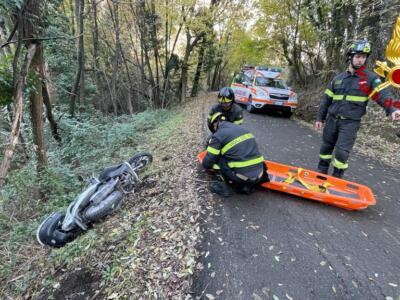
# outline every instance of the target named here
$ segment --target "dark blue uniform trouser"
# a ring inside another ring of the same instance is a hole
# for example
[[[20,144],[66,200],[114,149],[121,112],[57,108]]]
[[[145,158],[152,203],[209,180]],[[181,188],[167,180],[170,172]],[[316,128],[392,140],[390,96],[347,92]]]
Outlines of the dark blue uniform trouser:
[[[227,182],[231,184],[236,191],[240,193],[250,193],[254,190],[256,186],[260,185],[262,183],[269,181],[269,177],[267,172],[267,168],[264,163],[262,166],[255,166],[254,170],[246,173],[249,178],[246,180],[237,176],[235,171],[228,166],[226,161],[224,158],[220,158],[218,162],[220,169],[221,174]]]
[[[323,132],[323,142],[320,151],[320,160],[318,168],[322,171],[328,171],[329,165],[331,162],[334,167],[340,170],[344,170],[348,168],[347,162],[351,151],[354,145],[360,125],[360,121],[356,120],[342,119],[329,115],[326,122]],[[334,148],[336,153],[333,155]]]

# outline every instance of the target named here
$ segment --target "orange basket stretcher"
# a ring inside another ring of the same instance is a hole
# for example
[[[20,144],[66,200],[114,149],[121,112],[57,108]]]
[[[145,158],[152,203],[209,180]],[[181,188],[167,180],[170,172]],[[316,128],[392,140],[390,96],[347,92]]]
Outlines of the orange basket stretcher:
[[[376,201],[373,192],[369,187],[359,184],[327,175],[314,171],[310,170],[265,160],[264,163],[267,165],[270,182],[262,184],[262,187],[290,194],[336,206],[348,210],[359,210],[364,209],[371,205],[375,205]],[[200,163],[206,155],[206,151],[202,151],[198,156]]]

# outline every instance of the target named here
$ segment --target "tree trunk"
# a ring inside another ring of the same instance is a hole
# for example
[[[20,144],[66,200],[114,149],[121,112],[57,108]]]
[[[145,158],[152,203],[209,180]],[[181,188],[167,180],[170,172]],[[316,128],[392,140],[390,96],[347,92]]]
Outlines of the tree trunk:
[[[152,46],[154,54],[155,64],[155,85],[153,89],[154,96],[155,100],[155,107],[159,108],[160,106],[161,108],[160,86],[160,81],[159,62],[160,60],[158,48],[160,47],[158,46],[157,33],[156,20],[155,18],[156,14],[154,1],[150,1],[150,7],[152,15],[151,30],[151,36]]]
[[[38,74],[42,74],[44,69],[43,52],[40,42],[36,40],[42,34],[43,28],[42,19],[40,14],[42,7],[40,6],[42,2],[38,0],[29,0],[25,2],[23,22],[23,37],[26,41],[26,46],[28,47],[32,44],[36,44],[36,49],[35,54],[32,60],[31,67]],[[33,140],[37,158],[37,170],[40,171],[47,165],[47,156],[44,136],[42,115],[43,109],[42,86],[41,78],[35,82],[36,87],[32,92],[30,96],[30,104],[32,127]]]
[[[20,132],[20,125],[22,117],[23,107],[24,88],[28,71],[36,51],[36,44],[31,44],[28,48],[23,64],[21,68],[21,72],[17,83],[15,95],[14,99],[15,105],[15,109],[14,118],[10,135],[10,142],[6,149],[4,153],[4,157],[2,163],[0,167],[0,187],[4,185],[5,179],[11,164],[11,160],[14,153],[15,148],[18,141],[18,137]]]
[[[17,77],[20,72],[18,70],[18,61],[20,57],[21,49],[23,45],[22,39],[23,35],[23,19],[22,10],[18,8],[17,15],[17,21],[16,19],[18,30],[18,39],[17,46],[15,50],[13,61],[13,87],[15,91],[16,89],[18,79]]]
[[[211,83],[211,68],[207,70],[207,90],[208,92],[212,90]]]
[[[69,3],[70,12],[71,16],[70,14],[71,24],[71,32],[74,37],[75,33],[75,22],[74,11],[73,0],[69,0],[69,1],[68,5]],[[76,6],[75,9],[76,11],[78,8],[78,6]]]
[[[132,93],[135,89],[133,82],[131,78],[130,71],[129,69],[127,60],[123,51],[121,47],[121,55],[122,61],[124,65],[126,71],[126,75],[128,79],[129,86],[128,91],[128,95],[127,106],[129,114],[133,114],[134,111],[132,103]]]
[[[44,169],[47,164],[46,144],[45,143],[43,125],[43,120],[42,116],[43,112],[42,80],[38,80],[36,84],[35,89],[32,93],[30,97],[30,103],[31,117],[33,137],[33,141],[35,148],[37,159],[37,171],[39,172]],[[32,59],[31,68],[41,75],[41,71],[43,64],[43,57],[42,48],[39,43],[34,58]]]
[[[49,101],[52,105],[55,103],[56,103],[55,93],[55,89],[52,78],[51,73],[50,73],[48,64],[44,58],[43,72],[42,76],[45,80],[45,84]]]
[[[93,26],[92,30],[93,42],[93,57],[94,67],[95,81],[98,88],[98,89],[101,87],[101,83],[99,71],[99,35],[98,28],[97,11],[97,7],[96,0],[92,0]]]
[[[80,96],[80,83],[82,83],[82,79],[83,75],[82,74],[84,70],[84,39],[83,34],[84,24],[83,20],[84,14],[84,0],[76,0],[79,1],[79,24],[78,29],[79,27],[78,58],[78,68],[76,77],[74,85],[71,94],[69,112],[72,118],[74,117],[76,100],[80,101],[79,100]]]
[[[108,3],[112,19],[115,33],[115,51],[113,61],[113,65],[111,83],[112,92],[114,100],[113,103],[114,114],[116,115],[118,114],[117,95],[118,93],[117,88],[119,75],[119,71],[121,56],[121,46],[120,37],[119,14],[119,7],[117,2],[113,2],[112,7]],[[122,107],[119,109],[123,109]]]
[[[165,10],[165,34],[164,38],[165,64],[165,69],[163,87],[163,92],[165,89],[165,81],[168,76],[167,71],[167,67],[169,58],[168,53],[168,46],[170,41],[169,20],[169,13],[168,9]],[[169,1],[167,0],[165,0],[165,6],[166,8],[168,7],[169,3]],[[163,94],[163,98],[162,102],[164,102],[165,97]]]
[[[159,104],[159,88],[156,83],[150,58],[149,51],[150,51],[149,46],[147,39],[149,33],[147,29],[147,25],[145,17],[146,13],[146,7],[144,1],[140,1],[139,3],[137,15],[141,16],[138,22],[140,37],[140,42],[142,53],[142,59],[144,59],[144,63],[143,67],[146,66],[148,70],[148,77],[150,84],[149,90],[150,90],[149,94],[151,95],[151,106],[155,108],[158,102]]]
[[[46,107],[46,115],[49,122],[53,138],[59,143],[61,143],[61,138],[58,132],[58,125],[53,116],[52,111],[52,107],[48,89],[48,88],[44,79],[42,85],[42,89],[43,101]]]
[[[215,37],[213,34],[213,29],[214,21],[212,18],[205,23],[206,27],[207,27],[207,31],[202,38],[202,42],[200,46],[197,66],[196,69],[191,93],[191,97],[197,96],[199,84],[205,58],[204,59],[206,47],[211,47],[212,41]],[[216,8],[220,1],[218,0],[212,0],[209,9],[212,16],[213,12]],[[207,85],[209,89],[210,74],[209,70],[207,70]]]
[[[192,36],[190,34],[188,30],[186,30],[186,45],[184,57],[181,66],[181,77],[179,86],[177,91],[177,95],[180,102],[183,102],[186,97],[187,81],[188,77],[189,61],[190,56],[194,48],[197,44],[199,40],[199,39],[203,37],[203,33],[196,36],[192,42],[191,41]]]
[[[0,40],[2,40],[2,41],[7,39],[8,42],[8,40],[6,34],[7,30],[6,29],[5,21],[2,25],[0,22]],[[1,51],[5,54],[3,55],[8,55],[12,54],[12,51],[9,45],[6,46],[1,48]],[[17,28],[17,24],[15,24],[15,28]]]
[[[383,1],[378,1],[369,2],[368,9],[369,14],[367,19],[368,23],[367,29],[368,39],[372,45],[371,54],[368,60],[374,64],[376,60],[384,60],[384,51],[381,51],[386,48],[385,41],[385,34],[379,34],[382,30],[382,17],[381,15],[384,11],[384,6]]]
[[[182,21],[179,26],[179,28],[176,34],[173,46],[170,52],[170,56],[166,62],[165,69],[164,77],[163,86],[162,88],[163,92],[161,103],[161,108],[165,108],[167,106],[166,103],[167,103],[166,99],[168,88],[169,88],[170,72],[173,69],[177,70],[176,69],[178,68],[174,66],[176,61],[176,66],[178,65],[178,61],[177,57],[174,53],[175,48],[183,25]]]
[[[130,89],[129,88],[128,93],[127,106],[128,112],[131,116],[134,112],[134,110],[132,104],[132,90]]]
[[[301,12],[301,0],[297,2],[296,3],[296,14],[295,19],[296,17],[295,31],[293,41],[292,52],[292,56],[291,60],[293,61],[293,66],[296,73],[297,81],[300,86],[304,86],[304,80],[302,74],[300,63],[301,59],[301,51],[300,47],[301,47],[299,40],[299,36]]]
[[[220,71],[219,72],[221,65],[221,61],[218,61],[216,65],[215,65],[213,77],[211,84],[211,90],[214,91],[218,90],[219,89],[218,80],[218,75]]]
[[[198,92],[198,88],[200,79],[201,72],[204,60],[205,44],[206,43],[203,43],[200,48],[199,52],[198,63],[196,69],[195,75],[194,77],[192,89],[191,93],[191,97],[196,97]]]
[[[74,16],[74,18],[76,21],[76,26],[73,30],[80,34],[80,30],[79,26],[80,20],[80,9],[82,0],[75,0],[74,7],[74,11],[71,11],[71,16]],[[77,42],[76,44],[76,48],[77,54],[79,50],[79,46]],[[71,1],[72,3],[72,0]]]
[[[186,96],[187,83],[188,69],[188,62],[190,54],[190,49],[191,48],[187,47],[185,53],[184,58],[182,62],[181,69],[181,76],[180,83],[178,89],[178,96],[179,102],[183,102],[185,100]]]
[[[21,129],[19,133],[19,140],[21,144],[23,153],[25,157],[26,161],[30,160],[29,159],[28,149],[27,149],[24,137],[23,136],[23,130]],[[12,124],[14,119],[13,112],[11,106],[12,105],[7,105],[7,109],[9,118],[9,122],[10,126],[6,129],[11,131],[11,124]],[[24,120],[22,115],[20,123],[24,123]]]

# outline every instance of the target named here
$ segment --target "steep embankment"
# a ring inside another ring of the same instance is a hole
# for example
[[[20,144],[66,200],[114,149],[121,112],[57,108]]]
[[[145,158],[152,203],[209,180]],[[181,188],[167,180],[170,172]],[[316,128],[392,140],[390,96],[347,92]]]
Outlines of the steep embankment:
[[[205,95],[173,109],[168,118],[154,128],[149,128],[145,139],[133,142],[142,150],[150,151],[154,156],[154,162],[142,177],[143,181],[135,194],[123,202],[122,210],[97,224],[90,230],[62,249],[46,249],[38,245],[34,238],[34,225],[29,230],[29,237],[18,245],[15,253],[9,253],[6,238],[2,241],[1,249],[7,262],[7,272],[1,292],[5,297],[16,298],[32,297],[34,299],[93,299],[97,297],[104,299],[184,299],[189,297],[192,277],[196,267],[197,254],[195,247],[198,242],[200,232],[199,221],[202,198],[209,194],[203,193],[205,181],[198,178],[196,155],[201,148],[205,112],[207,108]]]

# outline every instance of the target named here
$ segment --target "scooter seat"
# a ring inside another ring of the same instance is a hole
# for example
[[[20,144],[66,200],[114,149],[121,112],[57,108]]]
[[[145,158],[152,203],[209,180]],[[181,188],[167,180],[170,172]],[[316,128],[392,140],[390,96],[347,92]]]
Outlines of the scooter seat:
[[[122,174],[131,170],[131,168],[125,163],[122,164],[113,166],[105,168],[100,174],[98,178],[101,181],[106,181],[111,178],[114,177],[118,176]]]

